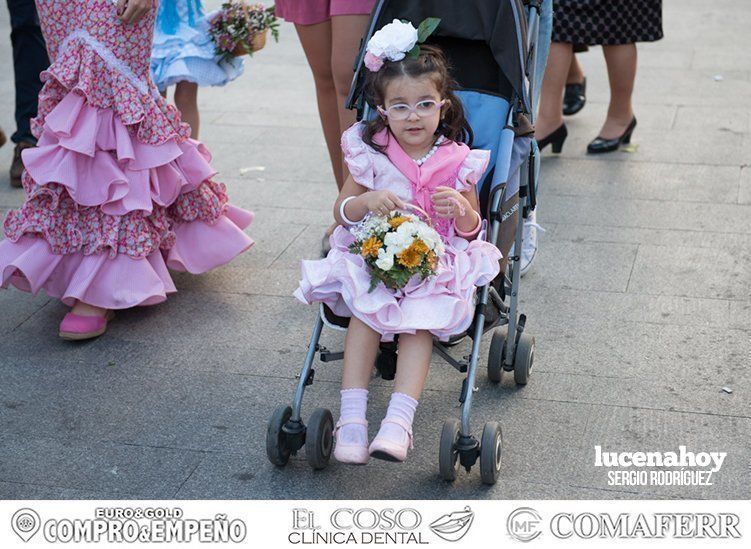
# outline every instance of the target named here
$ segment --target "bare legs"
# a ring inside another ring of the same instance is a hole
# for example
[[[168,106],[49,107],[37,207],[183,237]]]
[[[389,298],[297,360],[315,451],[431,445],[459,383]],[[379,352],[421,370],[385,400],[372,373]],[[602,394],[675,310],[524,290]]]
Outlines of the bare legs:
[[[563,124],[562,105],[564,89],[573,57],[573,46],[569,44],[554,42],[551,46],[542,85],[539,112],[536,124],[535,137],[538,141],[547,136]]]
[[[337,188],[341,189],[348,174],[342,155],[340,144],[341,133],[355,122],[355,114],[345,108],[345,101],[352,81],[354,60],[356,55],[369,18],[365,15],[335,16],[329,21],[313,25],[296,25],[296,29],[313,75],[319,114]],[[326,233],[331,233],[335,227],[334,223]]]
[[[606,60],[611,94],[607,117],[599,134],[603,139],[612,139],[622,135],[633,118],[632,96],[637,66],[637,52],[635,44],[603,46],[603,52]],[[563,122],[561,107],[565,83],[582,82],[584,74],[575,58],[571,44],[552,43],[541,91],[540,111],[537,119],[535,136],[538,140],[545,137],[560,126]]]
[[[103,317],[107,314],[107,309],[102,308],[87,304],[80,301],[77,301],[72,310],[73,313],[82,316]]]
[[[566,81],[566,84],[581,84],[583,81],[585,76],[582,68],[575,54],[574,54],[571,61]]]
[[[181,114],[182,120],[190,125],[191,129],[191,138],[198,139],[200,119],[197,102],[198,86],[196,83],[184,81],[176,83],[174,98],[175,104]]]
[[[419,331],[415,334],[400,334],[399,339],[399,349],[394,392],[406,394],[418,401],[429,369],[433,338],[428,331]],[[357,318],[352,316],[346,336],[342,388],[344,389],[368,387],[381,336]]]
[[[356,56],[369,19],[368,15],[344,15],[333,17],[331,21],[332,29],[332,53],[331,62],[336,91],[339,123],[339,136],[355,122],[356,116],[354,111],[346,109],[346,102],[354,75],[353,67]],[[342,183],[338,185],[340,189],[348,174],[346,166],[342,164]]]
[[[637,64],[637,49],[634,43],[622,45],[612,46],[602,46],[607,65],[610,88],[610,101],[606,120],[601,129],[599,136],[609,140],[621,136],[634,117],[632,102],[632,96],[635,80]]]
[[[339,142],[341,134],[336,93],[331,60],[332,54],[331,21],[313,25],[296,25],[296,29],[314,78],[319,115],[334,174],[338,188],[342,186],[344,181],[342,169],[342,155]]]
[[[357,318],[352,316],[346,334],[342,385],[342,389],[361,388],[367,388],[369,384],[372,370],[378,350],[380,339],[380,335]]]

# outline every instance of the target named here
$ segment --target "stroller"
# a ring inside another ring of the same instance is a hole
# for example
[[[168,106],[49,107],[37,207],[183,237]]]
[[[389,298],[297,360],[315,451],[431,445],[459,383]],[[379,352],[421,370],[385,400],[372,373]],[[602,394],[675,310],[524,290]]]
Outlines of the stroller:
[[[369,116],[374,106],[368,104],[363,92],[365,46],[373,33],[394,19],[408,20],[415,25],[427,17],[440,17],[442,22],[428,42],[440,46],[448,57],[472,131],[472,147],[492,150],[489,170],[477,187],[484,219],[487,224],[486,239],[497,246],[504,256],[497,279],[477,290],[474,319],[466,334],[458,334],[446,343],[434,342],[434,351],[464,375],[459,398],[462,406],[461,419],[452,418],[445,421],[440,438],[439,467],[441,477],[447,481],[455,480],[460,466],[469,471],[479,461],[482,482],[491,485],[497,481],[501,465],[502,431],[498,421],[486,422],[479,440],[471,433],[470,414],[483,334],[492,331],[487,367],[488,379],[500,383],[503,372],[512,372],[516,385],[526,385],[534,362],[535,340],[525,330],[526,316],[518,313],[523,220],[535,206],[536,166],[531,137],[533,118],[531,101],[541,0],[380,0],[375,7],[355,65],[355,73],[347,107],[357,109],[359,120]],[[266,446],[268,460],[278,466],[285,466],[290,456],[304,446],[308,463],[315,469],[326,468],[332,451],[334,422],[330,411],[322,408],[315,409],[305,425],[301,416],[302,399],[306,387],[313,383],[315,371],[312,366],[317,354],[323,363],[344,358],[342,352],[332,352],[318,343],[323,327],[332,320],[331,312],[322,306],[314,327],[292,405],[279,405],[272,414],[267,427]],[[393,379],[396,361],[395,344],[382,344],[376,366],[384,379]],[[450,348],[466,335],[472,339],[471,354],[459,360],[450,355]]]

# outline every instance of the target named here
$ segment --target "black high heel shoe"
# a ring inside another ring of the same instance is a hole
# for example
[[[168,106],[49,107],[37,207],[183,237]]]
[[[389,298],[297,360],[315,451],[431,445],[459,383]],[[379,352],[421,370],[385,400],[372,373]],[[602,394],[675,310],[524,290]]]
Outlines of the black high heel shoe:
[[[629,144],[631,139],[632,133],[636,126],[637,122],[636,118],[634,117],[622,135],[616,138],[610,139],[605,139],[599,136],[589,143],[586,151],[591,154],[596,154],[610,152],[618,150],[621,144]]]
[[[548,144],[552,144],[552,152],[556,154],[562,152],[562,147],[568,133],[565,123],[545,137],[537,141],[538,148],[541,152]]]
[[[566,84],[562,111],[563,115],[569,116],[578,113],[586,105],[586,76],[581,83]]]

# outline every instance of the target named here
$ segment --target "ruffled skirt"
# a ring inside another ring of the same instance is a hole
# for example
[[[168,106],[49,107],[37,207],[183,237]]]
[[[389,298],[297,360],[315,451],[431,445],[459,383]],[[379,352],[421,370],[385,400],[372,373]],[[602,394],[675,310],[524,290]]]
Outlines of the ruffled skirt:
[[[251,222],[254,214],[228,204],[225,185],[214,181],[209,152],[199,142],[188,139],[189,130],[172,107],[165,104],[153,88],[140,84],[103,60],[84,40],[73,42],[41,76],[45,84],[39,100],[39,115],[33,124],[39,145],[22,153],[26,170],[22,178],[27,199],[21,208],[10,212],[3,223],[6,239],[0,242],[0,287],[10,286],[35,293],[41,290],[71,306],[78,300],[110,310],[159,303],[176,290],[167,268],[198,274],[226,263],[254,244],[243,231]]]
[[[222,86],[243,74],[244,66],[243,57],[232,57],[226,60],[215,54],[215,45],[208,32],[209,26],[208,20],[213,14],[209,15],[198,20],[194,28],[182,21],[174,35],[161,32],[158,24],[155,31],[151,62],[152,77],[160,92],[181,81],[193,82],[201,86]]]
[[[443,342],[451,336],[462,333],[468,329],[473,319],[476,287],[488,284],[499,272],[502,255],[496,247],[480,239],[469,241],[454,236],[446,245],[446,254],[440,258],[437,274],[425,280],[414,277],[401,291],[390,290],[381,283],[369,293],[371,277],[363,258],[350,252],[348,247],[355,239],[348,230],[338,226],[331,237],[332,249],[325,259],[302,262],[302,276],[299,287],[293,295],[303,303],[323,302],[337,315],[345,317],[355,316],[382,336],[382,341],[392,341],[396,334],[427,330]]]

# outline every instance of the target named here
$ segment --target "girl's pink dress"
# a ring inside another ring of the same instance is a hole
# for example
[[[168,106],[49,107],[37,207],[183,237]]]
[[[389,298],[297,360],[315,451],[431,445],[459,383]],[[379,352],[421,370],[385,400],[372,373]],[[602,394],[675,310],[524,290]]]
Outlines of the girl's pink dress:
[[[329,20],[332,16],[349,15],[369,15],[377,0],[275,0],[276,15],[290,22],[305,25],[317,24]]]
[[[158,303],[176,290],[167,268],[198,274],[225,263],[254,244],[242,230],[250,224],[254,214],[228,204],[225,185],[212,180],[216,172],[210,167],[210,155],[203,145],[189,138],[190,128],[180,121],[179,111],[165,103],[150,80],[149,65],[156,8],[132,26],[119,22],[113,0],[37,0],[37,6],[52,65],[40,76],[45,84],[40,94],[38,116],[32,123],[39,147],[23,151],[25,202],[21,208],[10,212],[4,222],[5,240],[0,243],[0,283],[35,293],[41,289],[71,306],[77,300],[111,310]]]
[[[472,190],[487,168],[491,152],[482,150],[471,150],[464,144],[451,143],[442,146],[420,167],[401,149],[396,140],[385,131],[376,137],[376,143],[386,146],[386,154],[380,153],[364,143],[361,137],[363,124],[357,123],[343,134],[342,147],[346,163],[355,182],[370,190],[391,190],[405,201],[418,205],[430,215],[434,226],[442,236],[446,247],[446,253],[440,260],[437,274],[425,280],[414,277],[402,290],[392,291],[380,283],[373,292],[369,292],[371,277],[363,258],[350,252],[347,247],[355,240],[347,228],[337,227],[331,238],[332,250],[324,260],[302,261],[302,278],[294,296],[304,303],[323,302],[338,316],[354,316],[381,334],[383,341],[392,341],[395,334],[428,330],[441,341],[468,329],[473,317],[475,288],[491,282],[499,272],[502,255],[498,249],[480,238],[470,241],[455,235],[451,221],[435,217],[431,197],[437,186],[451,186],[460,191]]]

